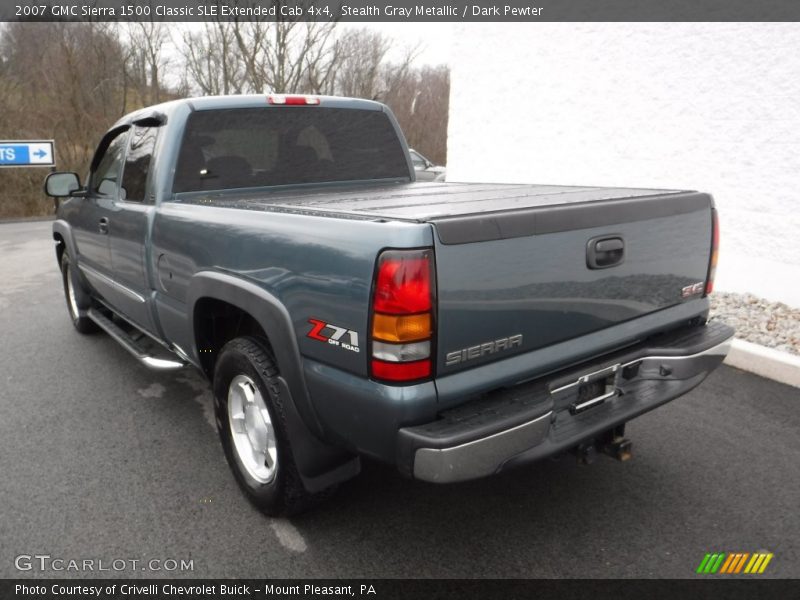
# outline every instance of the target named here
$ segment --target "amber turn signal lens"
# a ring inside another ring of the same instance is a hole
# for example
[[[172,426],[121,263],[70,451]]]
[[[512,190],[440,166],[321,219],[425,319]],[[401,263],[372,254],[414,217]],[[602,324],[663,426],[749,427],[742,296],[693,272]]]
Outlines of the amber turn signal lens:
[[[424,313],[412,315],[390,315],[374,313],[372,334],[374,339],[390,342],[407,342],[431,338],[431,318],[430,313]]]

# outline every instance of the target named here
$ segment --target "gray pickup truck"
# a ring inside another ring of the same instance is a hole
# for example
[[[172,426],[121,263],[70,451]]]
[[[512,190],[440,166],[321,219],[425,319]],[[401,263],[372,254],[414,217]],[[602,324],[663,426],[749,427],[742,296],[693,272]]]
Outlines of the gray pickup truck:
[[[598,450],[624,460],[631,455],[624,423],[691,390],[719,365],[728,351],[733,329],[707,320],[719,234],[712,197],[693,191],[528,185],[417,183],[405,140],[390,110],[377,102],[333,97],[254,95],[182,99],[138,111],[119,120],[100,141],[84,186],[75,173],[51,173],[45,182],[46,194],[61,199],[53,232],[70,317],[78,332],[106,331],[147,367],[165,370],[194,366],[212,383],[219,436],[232,471],[247,496],[267,514],[291,514],[311,506],[339,483],[358,474],[362,456],[394,464],[404,475],[429,482],[457,482],[481,477],[570,450],[586,461]]]

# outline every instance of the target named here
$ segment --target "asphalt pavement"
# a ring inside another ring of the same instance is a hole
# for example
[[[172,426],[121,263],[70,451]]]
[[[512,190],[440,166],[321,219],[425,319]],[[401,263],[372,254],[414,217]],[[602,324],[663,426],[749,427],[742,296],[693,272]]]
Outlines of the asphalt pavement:
[[[227,467],[212,420],[209,386],[193,371],[159,375],[144,368],[106,335],[80,336],[69,323],[48,222],[0,223],[0,577],[87,576],[93,573],[45,569],[17,570],[29,563],[18,556],[46,555],[66,562],[92,560],[111,569],[95,575],[135,577],[286,577],[691,577],[706,552],[770,552],[775,555],[762,577],[800,577],[800,391],[724,366],[695,391],[628,424],[627,435],[634,443],[634,458],[624,464],[602,456],[589,466],[580,466],[572,459],[550,460],[484,480],[444,487],[406,480],[389,467],[364,462],[362,475],[341,487],[332,500],[314,512],[290,520],[266,518],[247,503]],[[170,560],[191,562],[193,570],[169,571]],[[152,559],[161,571],[141,570]],[[125,562],[122,570],[111,568],[113,560]]]

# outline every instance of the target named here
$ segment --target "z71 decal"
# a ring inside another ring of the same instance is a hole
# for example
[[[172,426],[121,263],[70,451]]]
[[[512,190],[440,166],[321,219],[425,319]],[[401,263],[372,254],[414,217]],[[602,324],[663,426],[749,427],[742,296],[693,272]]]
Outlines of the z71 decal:
[[[308,322],[312,325],[312,329],[307,333],[307,337],[315,340],[342,348],[356,353],[360,352],[357,332],[316,319],[309,319]]]

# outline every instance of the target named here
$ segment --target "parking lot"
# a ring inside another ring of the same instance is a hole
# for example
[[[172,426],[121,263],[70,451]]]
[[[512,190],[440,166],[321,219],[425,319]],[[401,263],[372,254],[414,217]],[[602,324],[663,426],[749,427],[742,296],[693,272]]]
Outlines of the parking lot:
[[[0,382],[0,577],[78,576],[82,573],[17,571],[14,558],[20,555],[45,554],[66,559],[192,560],[193,570],[167,575],[203,577],[691,577],[706,552],[774,552],[774,557],[763,577],[800,577],[800,391],[723,366],[694,392],[632,422],[626,430],[634,445],[634,459],[623,464],[601,456],[590,466],[578,466],[571,457],[549,461],[489,479],[444,487],[406,480],[389,467],[364,462],[362,476],[342,486],[332,500],[314,512],[291,520],[266,518],[250,506],[238,489],[225,462],[214,427],[208,385],[192,370],[165,375],[146,370],[106,335],[80,336],[69,324],[48,222],[0,223]],[[166,573],[129,568],[117,573],[125,577],[158,576]]]

